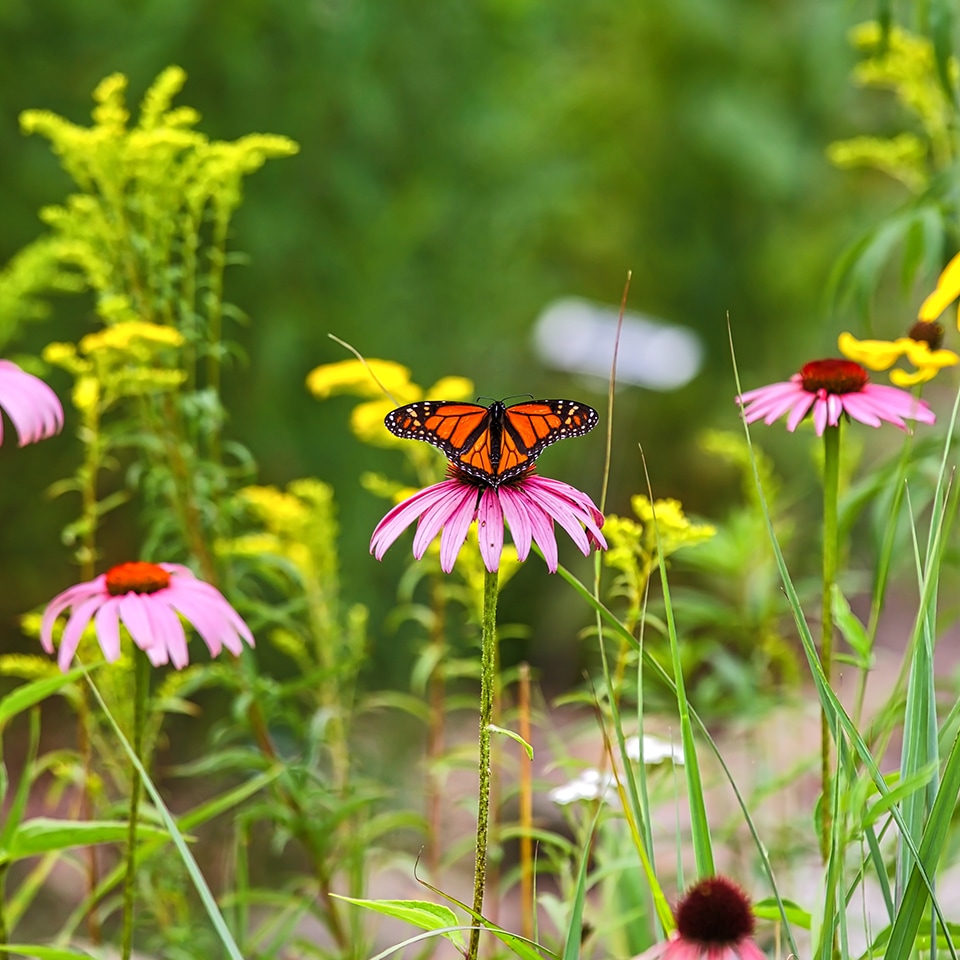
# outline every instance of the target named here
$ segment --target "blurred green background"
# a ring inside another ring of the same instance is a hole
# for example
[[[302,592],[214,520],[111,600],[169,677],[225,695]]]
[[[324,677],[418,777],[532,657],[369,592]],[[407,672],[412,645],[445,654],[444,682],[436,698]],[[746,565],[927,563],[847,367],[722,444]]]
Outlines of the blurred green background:
[[[657,496],[679,496],[691,512],[716,518],[739,491],[738,477],[699,451],[695,435],[706,427],[737,428],[725,317],[729,314],[746,383],[785,378],[810,356],[831,353],[847,318],[834,315],[825,292],[831,269],[843,248],[901,198],[899,188],[876,175],[834,171],[823,154],[831,139],[884,130],[895,118],[889,101],[851,86],[848,28],[875,14],[874,4],[737,0],[495,0],[375,3],[368,0],[127,0],[0,0],[0,264],[42,231],[36,211],[72,189],[44,140],[20,136],[17,117],[24,108],[45,107],[86,125],[94,86],[113,70],[129,75],[132,106],[163,67],[179,63],[190,78],[178,102],[199,108],[207,135],[230,140],[252,131],[284,133],[301,143],[298,157],[271,162],[246,183],[246,201],[234,221],[232,245],[251,259],[228,273],[227,297],[251,318],[232,332],[247,357],[226,375],[229,433],[252,449],[269,484],[313,474],[334,484],[340,506],[345,596],[371,605],[383,676],[397,680],[382,622],[410,547],[408,536],[379,565],[367,553],[368,536],[385,506],[358,486],[360,472],[376,469],[398,475],[398,455],[361,446],[348,431],[349,398],[317,403],[305,391],[304,377],[313,366],[348,356],[326,333],[347,339],[366,355],[400,360],[424,386],[447,374],[469,375],[482,395],[574,396],[604,409],[599,388],[541,368],[532,353],[529,333],[539,310],[556,297],[575,295],[616,305],[631,269],[630,308],[695,328],[706,343],[706,366],[694,383],[667,395],[627,387],[618,394],[610,509],[626,513],[629,494],[644,488],[637,443],[645,448]],[[16,618],[76,579],[57,537],[77,505],[41,498],[46,485],[71,472],[78,450],[67,436],[18,452],[8,438],[0,452],[1,617],[6,644],[17,643]],[[506,616],[536,623],[533,651],[571,637],[569,592],[535,560],[505,595]],[[599,431],[544,454],[543,470],[599,495],[604,439]],[[15,348],[35,353],[50,339],[76,339],[92,329],[90,303],[60,300],[51,319]],[[103,542],[112,564],[138,544],[132,513],[111,522]],[[52,385],[65,395],[67,378],[53,374]]]

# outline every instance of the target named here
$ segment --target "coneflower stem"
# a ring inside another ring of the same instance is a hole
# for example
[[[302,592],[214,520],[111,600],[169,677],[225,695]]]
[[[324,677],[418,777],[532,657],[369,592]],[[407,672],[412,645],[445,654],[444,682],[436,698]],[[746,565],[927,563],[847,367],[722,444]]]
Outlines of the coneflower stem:
[[[824,433],[824,468],[823,481],[824,495],[823,528],[823,583],[821,629],[821,664],[828,683],[832,683],[833,628],[832,596],[837,574],[838,556],[838,515],[840,428],[839,422],[836,426],[827,426]],[[822,859],[826,863],[829,855],[832,826],[831,791],[832,764],[831,759],[831,736],[827,713],[821,709],[821,773],[822,785],[820,842]]]
[[[496,677],[496,613],[498,594],[498,573],[485,572],[483,607],[481,623],[481,690],[480,694],[478,819],[477,823],[475,876],[473,910],[475,914],[482,914],[486,879],[487,841],[490,809],[491,771],[490,753],[493,700]],[[474,917],[467,960],[476,960],[479,947],[479,921]]]
[[[132,952],[134,931],[136,880],[137,825],[142,784],[138,769],[131,767],[131,788],[128,824],[127,859],[123,893],[123,919],[121,945],[121,960],[129,960]],[[143,762],[143,743],[150,678],[150,663],[145,653],[134,647],[134,709],[132,747],[137,757]]]

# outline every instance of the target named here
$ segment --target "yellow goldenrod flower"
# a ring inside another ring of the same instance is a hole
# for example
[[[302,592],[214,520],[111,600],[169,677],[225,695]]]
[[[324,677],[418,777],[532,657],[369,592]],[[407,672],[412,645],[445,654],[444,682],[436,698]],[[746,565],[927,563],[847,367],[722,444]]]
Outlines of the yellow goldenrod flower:
[[[938,278],[935,290],[924,301],[919,309],[918,316],[921,321],[936,321],[942,312],[952,303],[960,297],[960,254],[957,254],[947,265]],[[958,328],[960,328],[960,316],[958,316]]]
[[[912,372],[896,368],[890,372],[890,380],[899,387],[908,387],[929,381],[944,367],[956,365],[960,360],[960,356],[950,350],[941,348],[943,337],[943,327],[938,323],[920,319],[910,330],[908,336],[892,341],[874,340],[858,340],[847,332],[841,333],[838,339],[838,348],[843,355],[869,369],[877,371],[887,370],[903,357],[916,369]]]

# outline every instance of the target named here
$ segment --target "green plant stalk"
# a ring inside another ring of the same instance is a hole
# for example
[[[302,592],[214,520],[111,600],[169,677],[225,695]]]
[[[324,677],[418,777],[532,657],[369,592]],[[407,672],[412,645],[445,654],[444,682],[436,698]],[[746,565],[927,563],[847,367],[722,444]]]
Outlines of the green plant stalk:
[[[129,960],[133,946],[137,848],[137,825],[142,784],[140,772],[134,764],[131,769],[131,790],[128,823],[127,859],[123,893],[123,920],[121,946],[122,960]],[[147,702],[149,694],[150,664],[145,653],[134,647],[134,711],[132,748],[138,759],[142,760],[142,754]]]
[[[490,812],[491,766],[490,758],[493,699],[496,676],[496,616],[498,593],[498,573],[486,571],[484,577],[484,593],[481,626],[481,676],[478,773],[479,777],[475,875],[473,909],[475,915],[482,914],[487,868],[487,838]],[[478,954],[480,930],[477,925],[472,931],[466,960],[476,960]]]
[[[7,945],[9,936],[7,924],[6,911],[6,879],[9,869],[10,861],[0,865],[0,945]]]
[[[823,484],[824,498],[823,521],[823,582],[820,659],[827,683],[832,685],[833,633],[832,594],[837,575],[838,553],[838,516],[840,425],[827,426],[824,433],[824,473]],[[831,733],[827,711],[821,708],[821,775],[822,785],[820,849],[823,862],[827,863],[831,847],[832,815],[829,799],[831,795]]]

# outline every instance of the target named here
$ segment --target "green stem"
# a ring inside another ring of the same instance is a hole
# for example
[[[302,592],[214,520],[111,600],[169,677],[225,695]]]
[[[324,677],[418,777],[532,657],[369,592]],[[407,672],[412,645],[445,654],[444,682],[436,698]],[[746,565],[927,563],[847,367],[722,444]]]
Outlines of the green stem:
[[[5,887],[7,874],[10,866],[9,861],[0,866],[0,944],[5,946],[8,942],[8,931],[6,915],[6,894]]]
[[[833,637],[832,594],[837,575],[838,555],[838,508],[840,429],[839,422],[836,426],[827,426],[824,435],[824,506],[823,529],[823,587],[821,625],[821,663],[828,683],[832,683]],[[832,825],[831,800],[831,736],[826,712],[821,710],[821,772],[822,776],[821,829],[821,854],[825,864],[829,856]]]
[[[133,948],[136,866],[136,834],[142,783],[138,770],[132,766],[131,773],[131,788],[128,824],[127,859],[123,893],[123,919],[121,949],[122,960],[129,960]],[[150,663],[145,653],[134,647],[134,712],[132,746],[137,757],[143,762],[143,744],[147,702],[149,694],[150,672]]]
[[[491,767],[490,759],[492,710],[496,675],[496,613],[498,594],[498,573],[485,572],[483,608],[481,626],[481,682],[479,736],[479,765],[478,814],[473,912],[478,915],[482,913],[486,879],[487,839],[490,809]],[[472,930],[467,960],[476,960],[479,947],[479,921],[474,917],[475,928]]]

